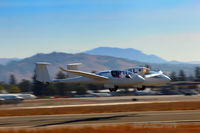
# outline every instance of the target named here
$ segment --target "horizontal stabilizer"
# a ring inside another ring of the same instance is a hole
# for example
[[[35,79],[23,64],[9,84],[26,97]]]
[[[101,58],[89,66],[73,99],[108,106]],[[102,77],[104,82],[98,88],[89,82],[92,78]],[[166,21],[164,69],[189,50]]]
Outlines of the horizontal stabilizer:
[[[78,70],[78,66],[79,66],[83,63],[74,63],[70,64],[67,64],[67,69],[70,70]],[[67,73],[69,79],[70,78],[74,78],[78,76],[71,73]]]
[[[86,72],[74,70],[67,70],[61,67],[60,68],[62,71],[70,73],[81,76],[88,78],[94,79],[97,80],[108,80],[110,79],[104,76],[102,76],[92,73]]]
[[[51,82],[51,80],[48,70],[47,65],[48,67],[49,63],[43,62],[39,62],[35,63],[36,65],[35,73],[36,77],[36,80],[42,82],[46,83],[47,82]]]

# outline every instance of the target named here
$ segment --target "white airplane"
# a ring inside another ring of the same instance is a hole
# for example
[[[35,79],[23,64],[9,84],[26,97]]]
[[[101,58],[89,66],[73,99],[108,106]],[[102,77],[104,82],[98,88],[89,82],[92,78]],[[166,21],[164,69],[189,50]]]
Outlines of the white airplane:
[[[14,104],[21,103],[24,99],[21,97],[17,95],[9,94],[0,94],[1,103],[4,104]]]
[[[60,79],[52,80],[49,75],[48,68],[47,70],[47,65],[49,65],[49,63],[39,62],[40,63],[36,63],[36,80],[42,82],[46,83],[47,82],[61,82],[72,83],[91,84],[103,84],[105,88],[109,88],[110,91],[116,91],[118,87],[131,86],[131,87],[140,85],[140,84],[144,82],[145,79],[141,76],[137,74],[127,71],[115,70],[111,70],[100,72],[96,74],[77,70],[71,70],[65,69],[61,67],[60,68],[62,71],[76,75],[78,75],[78,77],[74,77],[72,78],[70,77],[66,79]],[[129,76],[129,77],[127,76],[128,74]]]
[[[72,77],[73,78],[69,77],[67,79],[51,80],[47,67],[48,64],[49,66],[49,63],[42,62],[38,62],[37,64],[36,62],[36,80],[46,83],[47,82],[62,82],[73,83],[94,84],[103,84],[105,88],[108,88],[111,92],[115,92],[120,87],[134,87],[139,89],[144,90],[146,86],[152,86],[164,84],[169,82],[171,80],[167,76],[160,72],[158,73],[154,73],[146,75],[142,71],[144,72],[146,70],[147,72],[147,69],[141,69],[141,71],[138,67],[138,72],[136,72],[136,68],[133,68],[125,70],[109,70],[97,73],[97,74],[86,72],[81,71],[77,70],[77,66],[81,64],[68,64],[68,69],[63,69],[65,68],[60,67],[61,70],[68,73],[73,74]],[[75,77],[74,75],[78,75],[78,78],[77,76]],[[73,69],[75,70],[70,70]]]
[[[31,100],[36,98],[36,96],[32,94],[28,94],[16,93],[17,94],[11,93],[13,94],[0,94],[1,103],[4,104],[13,104],[20,103],[24,100]]]
[[[38,98],[36,96],[32,94],[28,94],[16,93],[17,94],[12,94],[10,95],[15,95],[21,97],[25,100],[32,100]]]

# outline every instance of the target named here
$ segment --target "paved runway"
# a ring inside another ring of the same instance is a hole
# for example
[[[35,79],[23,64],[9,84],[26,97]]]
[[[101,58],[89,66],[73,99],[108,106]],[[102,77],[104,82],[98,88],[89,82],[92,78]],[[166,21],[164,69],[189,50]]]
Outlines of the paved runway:
[[[30,128],[41,127],[64,126],[77,126],[92,125],[97,126],[95,125],[122,124],[170,124],[193,123],[200,123],[200,110],[196,110],[190,111],[184,110],[182,111],[164,111],[144,112],[114,113],[92,114],[82,114],[54,115],[32,116],[8,117],[0,117],[0,128],[11,127],[25,127]],[[37,106],[33,103],[29,104],[22,104],[15,106],[2,106],[1,110],[6,109],[14,109],[45,108],[69,107],[84,106],[86,108],[86,106],[97,106],[114,105],[135,104],[160,102],[163,103],[168,102],[200,101],[200,95],[190,96],[184,96],[179,95],[175,96],[131,96],[111,97],[89,98],[80,98],[70,101],[68,100],[61,105],[61,104],[49,106]],[[132,101],[133,97],[137,99],[137,101]]]
[[[104,125],[113,124],[168,124],[193,123],[199,123],[200,121],[200,110],[197,110],[193,111],[165,111],[143,112],[139,112],[119,113],[115,113],[93,114],[84,114],[62,115],[49,115],[39,116],[7,117],[1,117],[0,120],[0,127],[26,127],[30,128],[41,127],[62,126],[77,126],[106,124]]]
[[[40,100],[40,103],[36,104],[31,102],[27,104],[23,104],[23,103],[16,106],[10,105],[5,105],[1,106],[0,110],[7,109],[23,109],[42,108],[48,108],[67,107],[77,107],[96,106],[117,105],[137,104],[148,103],[162,103],[175,102],[194,101],[200,101],[200,95],[189,96],[179,95],[164,95],[160,96],[126,96],[108,97],[98,97],[76,98],[67,98],[67,101],[59,103],[54,102],[59,99],[55,99],[55,100],[53,103],[51,100],[49,103],[47,99],[45,99],[45,103],[43,100]],[[32,102],[39,100],[37,98],[36,100],[32,100]],[[132,99],[137,99],[136,101]],[[53,105],[48,105],[48,104],[52,104]]]

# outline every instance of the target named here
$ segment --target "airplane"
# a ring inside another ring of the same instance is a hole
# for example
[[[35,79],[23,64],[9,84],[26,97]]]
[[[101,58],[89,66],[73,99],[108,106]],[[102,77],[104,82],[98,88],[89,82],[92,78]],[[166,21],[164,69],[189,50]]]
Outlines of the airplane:
[[[48,63],[43,62],[40,62],[36,63],[36,80],[44,83],[51,82],[62,82],[71,83],[90,84],[103,84],[105,88],[110,88],[108,89],[112,92],[117,90],[119,88],[117,87],[131,86],[135,86],[139,85],[144,82],[145,79],[141,76],[137,74],[128,71],[116,70],[109,70],[97,73],[98,74],[93,73],[85,72],[77,70],[71,70],[65,69],[61,67],[60,68],[62,71],[76,75],[78,75],[78,77],[74,77],[72,78],[70,77],[66,79],[58,79],[52,80],[50,77],[47,66],[50,64]],[[129,75],[130,77],[126,76]]]
[[[170,82],[170,78],[162,73],[160,70],[160,72],[156,72],[145,75],[147,71],[147,68],[132,68],[125,70],[109,70],[100,72],[96,74],[94,73],[85,72],[77,70],[77,66],[81,63],[69,64],[67,66],[68,69],[64,69],[63,67],[60,67],[60,70],[68,73],[73,74],[66,79],[59,79],[53,80],[50,78],[47,66],[49,65],[49,63],[41,62],[37,62],[36,65],[36,80],[44,83],[53,82],[61,82],[72,83],[93,84],[103,84],[105,88],[107,88],[112,92],[116,92],[119,87],[134,87],[138,89],[139,90],[143,90],[148,86],[153,86],[163,84]],[[138,69],[138,72],[134,71]],[[78,75],[78,77],[76,76],[74,75]]]
[[[0,100],[2,104],[15,104],[20,103],[24,100],[31,100],[36,99],[36,96],[32,94],[28,94],[16,93],[17,94],[13,93],[11,94],[0,94],[0,99],[2,100]]]
[[[20,103],[25,99],[17,95],[9,94],[0,94],[1,103],[4,104],[15,104]]]
[[[137,87],[137,90],[145,90],[145,88],[149,87],[162,86],[167,84],[171,82],[171,79],[165,74],[161,71],[152,71],[148,68],[144,67],[132,67],[134,68],[125,69],[128,71],[139,74],[140,75],[143,77],[144,77],[145,81],[141,85]]]
[[[161,71],[151,71],[149,68],[145,67],[133,67],[128,69],[122,70],[122,72],[120,74],[121,76],[125,75],[122,73],[125,71],[126,78],[131,78],[131,75],[130,75],[126,73],[127,71],[133,73],[137,74],[143,77],[145,80],[142,84],[135,86],[133,87],[135,87],[140,91],[144,90],[148,87],[156,86],[160,86],[168,84],[171,80],[168,76]],[[78,66],[82,64],[80,63],[75,63],[71,64],[68,64],[67,67],[68,70],[78,70]],[[118,91],[115,89],[119,88],[117,87],[118,88],[114,88],[108,89],[112,92],[113,91]],[[74,75],[68,72],[68,76],[69,75],[73,77],[76,77],[76,75]]]
[[[19,93],[15,93],[17,94],[12,94],[10,95],[15,95],[21,97],[25,100],[32,100],[37,98],[35,95],[31,94],[27,94]]]

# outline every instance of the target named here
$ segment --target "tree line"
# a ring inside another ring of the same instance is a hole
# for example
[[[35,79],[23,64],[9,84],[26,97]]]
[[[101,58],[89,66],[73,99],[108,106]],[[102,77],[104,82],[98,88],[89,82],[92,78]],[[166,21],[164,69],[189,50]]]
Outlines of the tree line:
[[[180,70],[178,74],[175,72],[173,72],[169,75],[172,81],[200,81],[200,67],[195,67],[194,74],[195,75],[190,74],[192,75],[187,76],[184,71],[185,70]]]
[[[88,89],[89,90],[93,90],[94,92],[98,92],[98,90],[104,89],[103,85],[92,85],[74,84],[70,84],[62,82],[52,83],[45,84],[35,80],[35,75],[32,80],[33,81],[27,80],[25,80],[25,79],[18,83],[17,84],[16,79],[14,75],[10,75],[9,83],[5,83],[1,82],[0,85],[0,93],[3,93],[4,91],[10,93],[32,93],[36,95],[37,96],[56,96],[67,97],[71,97],[75,95],[80,95],[87,94]],[[184,71],[185,70],[180,70],[178,74],[176,74],[176,72],[169,73],[171,74],[169,75],[173,82],[174,81],[200,81],[200,67],[196,67],[194,71],[194,76],[192,75],[187,76]],[[58,79],[63,79],[67,78],[67,75],[60,71],[61,72],[58,72],[55,78]]]
[[[0,85],[0,93],[3,93],[4,91],[10,93],[32,93],[37,96],[56,96],[67,97],[71,97],[75,95],[82,95],[87,94],[88,89],[89,90],[94,90],[92,91],[96,92],[101,89],[103,89],[103,86],[101,85],[92,85],[74,84],[70,84],[62,82],[52,83],[44,83],[40,82],[35,79],[35,75],[32,79],[32,81],[23,79],[21,82],[17,83],[16,80],[15,76],[12,74],[11,74],[9,79],[9,83],[5,83],[1,82]],[[58,79],[63,79],[67,78],[67,75],[60,71],[56,76],[55,78]]]

